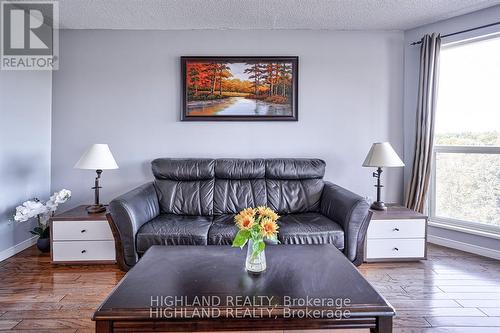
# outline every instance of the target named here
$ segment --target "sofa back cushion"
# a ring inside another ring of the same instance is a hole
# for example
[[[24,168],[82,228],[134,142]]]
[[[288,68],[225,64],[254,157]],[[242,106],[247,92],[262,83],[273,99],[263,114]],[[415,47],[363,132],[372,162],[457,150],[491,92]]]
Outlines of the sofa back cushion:
[[[266,194],[265,171],[265,160],[261,159],[219,159],[215,161],[214,212],[215,215],[229,214],[236,214],[245,208],[266,205],[267,198]]]
[[[325,162],[317,159],[179,159],[160,158],[152,161],[152,168],[155,179],[155,184],[161,213],[184,215],[200,215],[207,216],[212,215],[235,214],[245,208],[266,205],[272,208],[279,214],[285,214],[311,212],[319,212],[320,200],[324,183]]]
[[[155,186],[158,196],[160,209],[161,213],[166,213],[182,215],[202,215],[204,216],[213,215],[213,206],[215,175],[215,161],[212,159],[178,159],[160,158],[152,161],[152,169],[155,180]]]
[[[267,204],[279,214],[285,214],[309,212],[319,212],[321,195],[323,190],[324,183],[323,178],[325,170],[325,161],[318,159],[268,159],[265,166],[267,197]]]

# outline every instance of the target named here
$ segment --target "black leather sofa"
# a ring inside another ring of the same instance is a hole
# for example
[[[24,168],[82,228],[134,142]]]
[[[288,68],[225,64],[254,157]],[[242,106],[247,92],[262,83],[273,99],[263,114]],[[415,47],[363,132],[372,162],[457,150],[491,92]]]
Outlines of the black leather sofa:
[[[152,245],[230,245],[237,231],[233,218],[243,208],[267,205],[280,214],[278,239],[284,244],[334,244],[353,264],[360,265],[363,259],[363,242],[371,215],[368,203],[361,197],[337,185],[324,181],[325,162],[319,159],[175,159],[161,158],[152,161],[152,170],[155,178],[153,182],[145,184],[111,201],[108,216],[117,244],[117,258],[121,267],[126,270],[135,264],[140,256]]]

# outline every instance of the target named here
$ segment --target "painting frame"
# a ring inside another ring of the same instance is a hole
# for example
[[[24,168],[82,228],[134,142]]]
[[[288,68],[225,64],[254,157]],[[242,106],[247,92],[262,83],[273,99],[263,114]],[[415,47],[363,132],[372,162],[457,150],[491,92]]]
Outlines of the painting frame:
[[[181,121],[298,121],[298,70],[299,56],[182,56],[180,60],[181,64]],[[291,110],[290,114],[284,115],[190,115],[188,111],[189,94],[188,81],[188,74],[187,67],[189,62],[198,62],[202,63],[215,61],[222,63],[256,63],[254,62],[270,63],[274,62],[281,63],[291,63],[291,73],[289,93],[287,106],[290,106]]]

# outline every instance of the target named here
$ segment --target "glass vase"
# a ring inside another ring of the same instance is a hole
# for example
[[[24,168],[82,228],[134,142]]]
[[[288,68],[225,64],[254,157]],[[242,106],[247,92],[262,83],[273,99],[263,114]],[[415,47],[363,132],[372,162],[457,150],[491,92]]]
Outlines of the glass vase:
[[[266,267],[266,263],[265,250],[264,250],[257,255],[253,257],[253,241],[249,240],[247,244],[247,249],[246,262],[245,266],[247,271],[251,273],[257,273],[257,274],[262,272],[265,271]]]

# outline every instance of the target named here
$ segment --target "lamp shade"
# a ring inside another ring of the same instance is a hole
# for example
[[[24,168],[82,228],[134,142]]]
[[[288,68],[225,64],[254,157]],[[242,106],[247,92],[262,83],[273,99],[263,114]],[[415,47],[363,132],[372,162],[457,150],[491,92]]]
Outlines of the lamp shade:
[[[82,156],[79,160],[75,165],[74,168],[83,169],[101,170],[106,169],[118,169],[118,166],[107,144],[93,144]]]
[[[400,167],[405,166],[403,162],[399,157],[389,142],[381,142],[379,143],[374,143],[371,148],[366,157],[363,163],[363,167]]]

